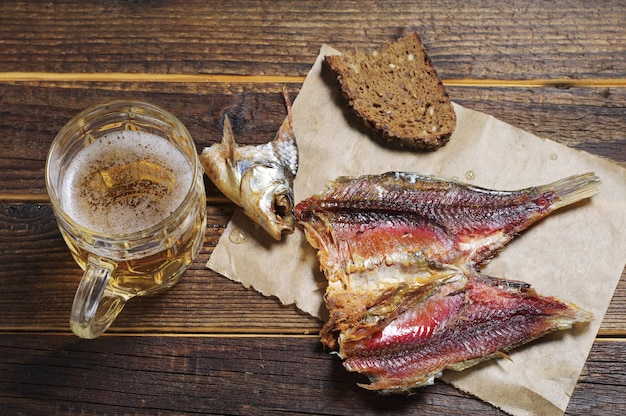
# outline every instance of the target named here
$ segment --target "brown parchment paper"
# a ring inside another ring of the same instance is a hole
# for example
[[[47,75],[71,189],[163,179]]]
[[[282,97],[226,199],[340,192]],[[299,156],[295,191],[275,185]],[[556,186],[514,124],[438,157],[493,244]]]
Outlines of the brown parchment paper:
[[[322,56],[339,52],[324,45],[293,106],[294,128],[299,148],[300,165],[294,186],[296,202],[321,191],[329,181],[341,175],[377,174],[392,170],[404,170],[445,177],[493,189],[511,190],[544,184],[575,174],[593,171],[601,178],[600,193],[587,202],[557,212],[529,229],[509,244],[482,270],[489,275],[529,282],[540,294],[556,296],[575,303],[594,314],[594,319],[591,323],[555,333],[513,351],[509,359],[492,360],[459,373],[444,372],[444,380],[513,415],[560,415],[564,412],[626,262],[626,170],[601,158],[538,137],[484,114],[455,104],[458,120],[456,130],[446,146],[432,153],[413,153],[385,148],[370,136],[369,132],[348,115],[335,86],[327,81],[321,66]],[[263,294],[278,297],[283,304],[294,304],[302,310],[322,319],[327,318],[322,298],[326,281],[320,271],[315,252],[306,242],[301,227],[277,243],[252,223],[241,211],[236,211],[206,266]]]

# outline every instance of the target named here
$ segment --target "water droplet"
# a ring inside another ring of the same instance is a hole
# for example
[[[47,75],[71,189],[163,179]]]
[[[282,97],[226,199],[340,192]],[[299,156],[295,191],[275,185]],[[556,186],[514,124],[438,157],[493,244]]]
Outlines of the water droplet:
[[[554,161],[558,159],[558,155],[556,153],[552,153],[550,156],[550,159]]]
[[[474,171],[470,170],[465,173],[466,180],[473,180],[475,177]]]
[[[234,228],[230,233],[229,236],[229,240],[234,244],[239,244],[243,243],[246,239],[246,235],[245,234],[242,230],[238,228]]]

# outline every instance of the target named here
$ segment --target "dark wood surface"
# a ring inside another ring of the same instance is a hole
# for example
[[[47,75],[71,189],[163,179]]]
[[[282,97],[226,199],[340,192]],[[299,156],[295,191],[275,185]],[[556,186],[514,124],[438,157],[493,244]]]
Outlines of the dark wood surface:
[[[504,413],[440,381],[410,397],[381,397],[354,386],[360,378],[343,370],[340,361],[322,348],[316,335],[322,322],[221,276],[203,267],[235,208],[208,181],[207,186],[209,225],[201,255],[177,286],[162,295],[132,300],[106,334],[97,340],[83,341],[72,335],[67,324],[72,298],[81,275],[59,235],[44,185],[44,165],[47,151],[58,130],[81,109],[110,98],[138,98],[156,103],[176,114],[194,135],[198,150],[220,139],[223,114],[230,114],[238,141],[258,144],[272,139],[284,116],[281,86],[285,85],[294,99],[323,42],[340,49],[374,47],[412,29],[420,34],[453,100],[536,134],[603,157],[626,168],[626,3],[608,0],[592,7],[585,1],[464,1],[458,0],[377,2],[206,1],[8,1],[0,2],[0,284],[0,400],[4,414],[329,414],[499,415]],[[626,276],[624,272],[566,413],[574,415],[625,414],[626,408]]]

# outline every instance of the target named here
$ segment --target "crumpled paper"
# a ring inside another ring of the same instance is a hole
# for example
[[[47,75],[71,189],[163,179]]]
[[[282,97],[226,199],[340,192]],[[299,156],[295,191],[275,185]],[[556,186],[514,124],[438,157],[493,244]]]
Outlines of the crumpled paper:
[[[559,211],[533,226],[506,246],[482,271],[486,274],[530,283],[541,295],[551,295],[572,302],[593,313],[594,321],[563,331],[559,331],[513,351],[508,359],[491,360],[461,372],[445,371],[443,380],[513,415],[560,415],[564,413],[626,262],[626,170],[601,158],[543,139],[484,114],[454,104],[458,119],[456,130],[446,146],[432,153],[414,153],[386,148],[373,138],[370,132],[351,117],[337,90],[322,69],[321,61],[324,55],[339,53],[328,46],[324,45],[293,106],[293,121],[300,154],[300,165],[294,186],[295,200],[299,201],[323,190],[329,181],[343,175],[377,174],[392,170],[403,170],[455,179],[475,185],[498,190],[511,190],[549,183],[567,176],[593,171],[601,178],[600,192],[589,200]],[[319,270],[315,252],[306,241],[301,227],[278,243],[237,210],[206,266],[267,296],[277,296],[283,304],[294,304],[300,309],[324,320],[327,315],[322,298],[327,280]]]

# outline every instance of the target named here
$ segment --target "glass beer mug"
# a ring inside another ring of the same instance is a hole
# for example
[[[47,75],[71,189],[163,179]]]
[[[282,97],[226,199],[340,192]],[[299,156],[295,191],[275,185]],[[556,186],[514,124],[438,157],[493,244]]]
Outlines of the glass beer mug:
[[[46,184],[59,229],[75,260],[84,271],[74,298],[70,318],[70,327],[80,338],[96,338],[110,326],[129,299],[135,296],[149,294],[172,287],[189,267],[201,248],[206,226],[206,200],[201,167],[192,138],[187,130],[175,116],[151,104],[134,101],[114,101],[84,110],[65,125],[57,135],[49,151],[46,163]]]

